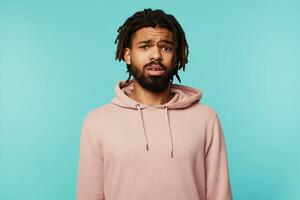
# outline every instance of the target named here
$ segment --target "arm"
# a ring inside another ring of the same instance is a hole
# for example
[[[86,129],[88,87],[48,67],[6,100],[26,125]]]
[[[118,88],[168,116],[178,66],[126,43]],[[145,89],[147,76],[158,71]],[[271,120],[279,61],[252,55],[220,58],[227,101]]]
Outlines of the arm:
[[[76,200],[104,200],[104,196],[103,169],[103,159],[101,155],[101,148],[99,140],[95,134],[90,127],[87,118],[83,124],[80,141],[79,169],[78,170],[77,185]]]
[[[224,138],[223,131],[219,120],[217,114],[216,116],[213,125],[212,131],[209,137],[208,142],[209,142],[206,151],[205,163],[206,169],[206,200],[231,200],[232,196],[229,178],[228,169],[228,164],[226,152],[226,148]]]

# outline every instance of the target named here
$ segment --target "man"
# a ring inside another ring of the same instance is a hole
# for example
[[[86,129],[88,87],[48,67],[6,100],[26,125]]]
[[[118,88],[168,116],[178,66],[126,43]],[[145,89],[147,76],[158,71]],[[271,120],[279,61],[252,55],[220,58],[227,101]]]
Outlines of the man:
[[[229,178],[225,144],[222,129],[216,112],[199,102],[202,95],[201,91],[190,87],[172,83],[174,75],[180,81],[177,70],[184,69],[187,62],[188,48],[184,32],[176,19],[160,10],[146,9],[136,13],[125,22],[118,30],[116,59],[125,61],[129,75],[127,81],[118,82],[115,89],[116,97],[109,103],[90,112],[84,121],[81,135],[80,154],[77,193],[77,200],[228,200],[232,199]]]

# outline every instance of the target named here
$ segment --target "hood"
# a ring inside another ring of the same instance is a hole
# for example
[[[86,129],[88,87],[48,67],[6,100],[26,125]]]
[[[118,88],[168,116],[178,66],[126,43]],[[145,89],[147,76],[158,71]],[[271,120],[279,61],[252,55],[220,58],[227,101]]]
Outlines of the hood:
[[[131,80],[127,83],[124,81],[119,81],[116,85],[115,89],[116,97],[110,101],[112,102],[112,103],[121,107],[134,109],[138,109],[135,107],[139,104],[141,109],[147,108],[148,107],[163,108],[168,107],[168,109],[181,109],[186,108],[200,101],[200,100],[202,96],[202,91],[199,90],[194,88],[182,85],[176,84],[172,84],[171,89],[171,93],[175,94],[174,95],[172,99],[168,102],[166,104],[155,106],[151,106],[143,104],[132,99],[128,96],[126,96],[132,92],[134,87],[133,82],[133,80]]]
[[[137,110],[139,115],[141,131],[144,135],[145,139],[145,146],[147,151],[149,151],[150,147],[146,129],[145,128],[144,119],[142,110],[146,109],[149,107],[153,107],[158,108],[162,110],[165,117],[166,127],[167,127],[170,140],[170,153],[172,159],[174,155],[174,144],[170,125],[169,114],[169,110],[183,109],[189,107],[194,104],[200,101],[202,95],[201,91],[190,87],[176,84],[172,84],[171,91],[174,95],[170,101],[165,104],[156,106],[151,106],[143,104],[132,99],[127,95],[132,92],[134,87],[132,80],[127,83],[123,81],[118,82],[115,89],[116,97],[110,101],[116,105],[124,108],[133,109]]]

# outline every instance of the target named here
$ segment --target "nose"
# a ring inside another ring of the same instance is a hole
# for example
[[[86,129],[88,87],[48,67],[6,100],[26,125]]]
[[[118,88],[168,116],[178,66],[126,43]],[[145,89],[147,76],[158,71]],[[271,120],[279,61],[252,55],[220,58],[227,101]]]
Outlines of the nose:
[[[162,56],[160,48],[159,48],[156,46],[155,45],[152,49],[151,56],[151,61],[152,59],[156,60],[160,60],[161,61],[162,60]]]

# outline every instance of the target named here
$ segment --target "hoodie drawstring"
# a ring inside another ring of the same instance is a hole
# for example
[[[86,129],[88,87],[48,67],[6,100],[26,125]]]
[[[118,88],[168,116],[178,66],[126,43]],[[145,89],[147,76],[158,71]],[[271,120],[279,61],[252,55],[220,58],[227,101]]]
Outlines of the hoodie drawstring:
[[[168,111],[168,107],[166,106],[164,107],[166,119],[168,131],[169,133],[171,144],[171,158],[173,158],[174,147],[173,146],[173,141],[171,129],[170,124],[169,116]],[[142,115],[142,110],[139,104],[136,104],[136,107],[140,114],[139,117],[140,115],[140,121],[143,131],[146,141],[146,148],[148,152],[149,150],[149,143],[145,128],[144,124],[143,113]]]
[[[169,134],[171,143],[171,156],[173,159],[173,149],[174,151],[173,144],[173,139],[170,125],[169,114],[168,115],[169,111],[168,113],[168,108],[169,107],[165,106],[166,119],[168,127]]]
[[[147,135],[145,129],[143,117],[141,109],[139,104],[136,105],[136,106],[140,114],[140,121],[142,126],[143,132],[145,136],[146,140],[146,144],[147,142],[146,147],[147,151],[149,151],[149,144]]]

